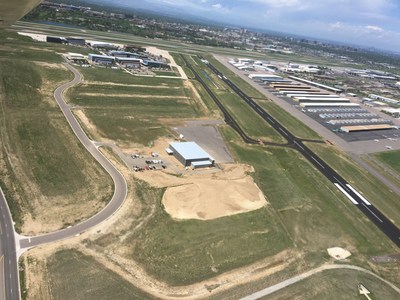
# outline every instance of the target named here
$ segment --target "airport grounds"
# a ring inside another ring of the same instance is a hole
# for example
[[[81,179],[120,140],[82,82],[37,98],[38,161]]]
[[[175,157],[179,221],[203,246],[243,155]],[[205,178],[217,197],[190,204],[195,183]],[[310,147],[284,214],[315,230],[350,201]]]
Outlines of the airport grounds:
[[[284,146],[248,145],[229,126],[222,124],[216,126],[236,164],[253,166],[254,171],[249,173],[266,198],[266,205],[254,211],[225,216],[211,220],[177,220],[166,212],[162,201],[164,193],[171,185],[161,186],[144,173],[136,174],[125,163],[113,144],[126,156],[138,152],[149,153],[161,142],[176,139],[178,135],[174,129],[191,120],[221,119],[221,114],[202,86],[192,79],[189,84],[179,79],[134,77],[122,71],[95,67],[79,69],[86,81],[66,93],[70,106],[90,138],[108,147],[104,152],[119,168],[128,181],[129,195],[123,207],[101,227],[70,240],[30,250],[22,258],[25,274],[22,281],[25,299],[49,298],[72,299],[100,299],[118,295],[118,299],[171,297],[204,298],[237,298],[326,263],[336,263],[327,255],[326,248],[340,246],[351,251],[352,256],[345,262],[371,270],[398,285],[399,262],[377,263],[372,258],[393,254],[398,250],[375,226],[349,204],[346,199],[297,152]],[[25,87],[6,86],[7,97],[2,97],[4,119],[2,129],[17,128],[17,133],[8,133],[4,138],[2,162],[7,173],[2,182],[8,197],[19,204],[13,208],[13,216],[18,218],[20,232],[34,221],[38,233],[69,226],[93,214],[104,206],[112,191],[112,181],[76,141],[52,99],[52,90],[61,83],[70,80],[70,74],[59,64],[63,61],[57,53],[71,50],[61,46],[34,43],[7,31],[8,44],[2,46],[2,57],[13,61],[15,77],[26,75]],[[309,143],[312,147],[344,176],[358,187],[388,216],[399,224],[398,198],[334,146]],[[243,104],[231,90],[204,66],[197,56],[185,54],[187,59],[242,127],[249,136],[269,142],[285,144],[283,138]],[[396,299],[396,295],[367,275],[341,270],[310,278],[303,287],[294,286],[275,294],[276,299],[295,296],[302,300],[331,294],[334,287],[338,297],[354,296],[355,287],[349,283],[361,280],[369,284],[376,296]],[[221,69],[246,93],[256,99],[293,133],[307,139],[325,140],[321,136],[237,76],[220,64]],[[23,63],[7,50],[17,45],[23,48],[25,59]],[[170,181],[193,176],[181,169],[181,173],[166,174]],[[321,285],[314,295],[306,294],[306,286]],[[389,163],[397,158],[394,154],[377,157]],[[332,286],[332,282],[344,276],[349,279],[343,284]],[[71,188],[84,197],[69,197]],[[173,53],[177,61],[187,71],[186,66],[178,59],[181,53]],[[67,282],[75,282],[74,290],[68,289]],[[22,93],[10,99],[15,89]],[[34,189],[34,198],[24,196]],[[26,169],[32,169],[34,173],[22,175]],[[56,198],[56,203],[49,202],[46,197]],[[72,51],[86,54],[84,48]],[[9,153],[25,153],[15,157]],[[39,54],[47,51],[46,58]],[[78,217],[76,212],[86,212]],[[33,183],[26,187],[23,182]]]

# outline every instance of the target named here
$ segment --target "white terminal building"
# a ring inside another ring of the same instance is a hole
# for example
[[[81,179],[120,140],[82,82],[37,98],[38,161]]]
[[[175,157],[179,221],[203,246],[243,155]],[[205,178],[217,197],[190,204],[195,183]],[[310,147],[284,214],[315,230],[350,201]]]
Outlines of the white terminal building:
[[[165,149],[168,154],[173,155],[186,167],[190,166],[194,169],[196,168],[213,167],[215,160],[195,142],[173,142],[169,144],[169,148]]]

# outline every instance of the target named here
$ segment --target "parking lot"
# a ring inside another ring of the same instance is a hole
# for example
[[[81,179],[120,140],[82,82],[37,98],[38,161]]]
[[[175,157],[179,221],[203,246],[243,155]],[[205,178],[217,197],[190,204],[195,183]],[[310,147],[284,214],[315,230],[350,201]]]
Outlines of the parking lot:
[[[348,133],[339,131],[341,126],[383,124],[391,124],[392,120],[385,119],[375,113],[372,113],[364,107],[356,108],[344,108],[340,107],[324,108],[304,108],[299,105],[299,103],[279,93],[275,89],[264,87],[267,90],[277,98],[282,100],[299,110],[335,134],[346,142],[367,141],[386,141],[395,142],[400,136],[400,129],[395,129],[353,132]],[[392,149],[393,145],[388,145],[383,149]]]

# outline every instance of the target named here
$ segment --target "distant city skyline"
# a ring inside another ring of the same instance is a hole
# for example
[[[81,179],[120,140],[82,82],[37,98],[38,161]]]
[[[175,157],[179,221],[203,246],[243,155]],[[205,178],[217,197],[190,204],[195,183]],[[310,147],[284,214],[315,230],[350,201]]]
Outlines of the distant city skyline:
[[[400,52],[400,4],[395,0],[282,0],[143,0],[139,1],[123,0],[93,0],[92,3],[106,3],[110,5],[116,5],[149,10],[155,12],[166,13],[180,17],[185,17],[189,15],[243,27],[257,28],[261,30],[269,30],[323,39]]]

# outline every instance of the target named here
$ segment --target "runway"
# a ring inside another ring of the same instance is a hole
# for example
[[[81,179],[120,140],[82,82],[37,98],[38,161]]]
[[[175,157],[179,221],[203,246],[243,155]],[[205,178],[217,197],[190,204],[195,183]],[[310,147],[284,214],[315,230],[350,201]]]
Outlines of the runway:
[[[353,187],[342,177],[335,171],[316,154],[305,145],[302,140],[297,138],[253,100],[248,96],[217,69],[208,61],[207,66],[237,94],[244,101],[273,128],[278,132],[297,150],[316,168],[342,192],[350,202],[360,210],[390,239],[400,248],[400,229],[398,228],[358,191]]]

